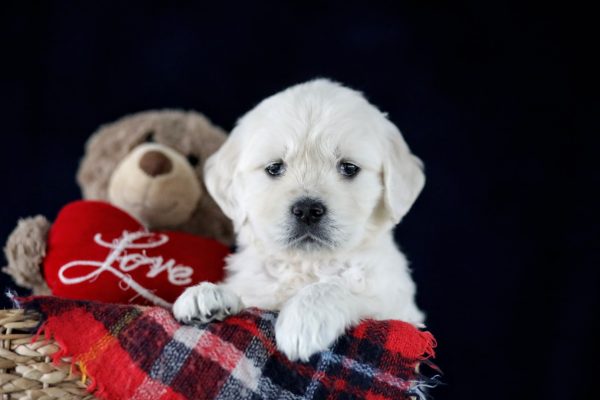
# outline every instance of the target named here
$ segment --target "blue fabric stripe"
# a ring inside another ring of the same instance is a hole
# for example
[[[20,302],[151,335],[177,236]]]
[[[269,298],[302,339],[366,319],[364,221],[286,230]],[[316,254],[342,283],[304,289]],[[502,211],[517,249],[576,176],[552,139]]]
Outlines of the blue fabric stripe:
[[[192,349],[177,340],[171,340],[164,348],[160,355],[153,364],[149,374],[150,378],[161,382],[168,386],[178,373],[186,360]]]

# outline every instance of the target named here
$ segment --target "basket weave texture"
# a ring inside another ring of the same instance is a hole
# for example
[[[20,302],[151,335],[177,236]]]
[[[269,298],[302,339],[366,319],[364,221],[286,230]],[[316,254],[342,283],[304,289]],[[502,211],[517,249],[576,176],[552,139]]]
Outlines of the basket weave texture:
[[[71,366],[71,359],[64,357],[58,365],[52,363],[52,355],[60,350],[58,345],[53,339],[45,339],[42,335],[34,342],[35,332],[35,327],[40,323],[37,315],[30,313],[25,314],[22,309],[0,310],[0,396],[1,400],[26,399],[44,400],[59,399],[96,399],[86,391],[86,386],[82,381],[82,377],[77,368]]]

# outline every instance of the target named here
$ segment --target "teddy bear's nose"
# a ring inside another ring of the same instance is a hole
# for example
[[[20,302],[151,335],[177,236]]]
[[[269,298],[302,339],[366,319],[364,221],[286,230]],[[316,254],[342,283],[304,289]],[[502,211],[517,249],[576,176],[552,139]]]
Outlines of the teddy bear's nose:
[[[172,168],[172,163],[170,159],[166,156],[162,152],[154,150],[150,150],[143,155],[139,161],[139,166],[148,176],[155,177],[170,172]]]

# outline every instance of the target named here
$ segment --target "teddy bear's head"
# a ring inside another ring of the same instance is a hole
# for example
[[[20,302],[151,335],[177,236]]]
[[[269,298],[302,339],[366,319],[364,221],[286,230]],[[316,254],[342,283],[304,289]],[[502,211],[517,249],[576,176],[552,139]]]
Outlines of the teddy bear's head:
[[[226,134],[199,113],[167,110],[141,112],[103,126],[89,139],[77,176],[77,180],[86,199],[105,200],[126,211],[152,229],[175,229],[215,238],[227,244],[231,243],[233,234],[230,221],[222,213],[205,188],[202,173],[205,160],[218,149],[226,139]]]

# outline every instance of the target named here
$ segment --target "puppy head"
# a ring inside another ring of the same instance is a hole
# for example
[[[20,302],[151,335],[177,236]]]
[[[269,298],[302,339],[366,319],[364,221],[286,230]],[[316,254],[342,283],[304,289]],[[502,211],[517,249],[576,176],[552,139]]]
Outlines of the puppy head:
[[[422,189],[425,180],[420,160],[411,154],[398,129],[376,108],[365,100],[360,93],[327,80],[320,79],[292,87],[265,100],[241,118],[228,140],[205,164],[205,180],[207,188],[227,216],[233,220],[240,245],[258,245],[269,252],[289,251],[294,252],[337,251],[362,245],[399,222],[408,211]]]

